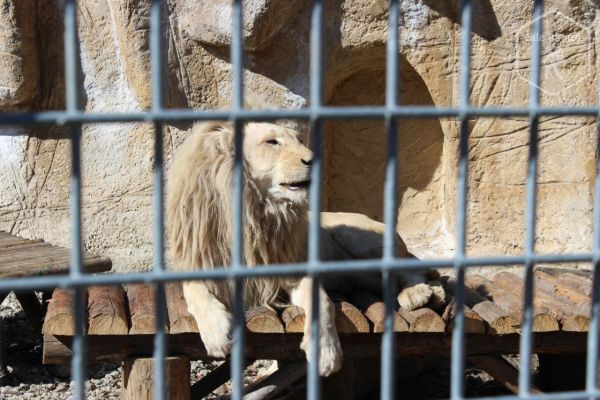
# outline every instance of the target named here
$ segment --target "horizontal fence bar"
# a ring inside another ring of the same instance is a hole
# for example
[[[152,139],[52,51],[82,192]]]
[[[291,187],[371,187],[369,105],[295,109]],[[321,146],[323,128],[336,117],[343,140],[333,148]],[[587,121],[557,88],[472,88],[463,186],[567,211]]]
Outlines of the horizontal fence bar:
[[[159,275],[153,272],[97,274],[99,275],[85,274],[72,279],[68,276],[44,276],[21,278],[13,278],[0,280],[0,291],[43,288],[92,286],[97,285],[114,285],[124,283],[147,283],[192,280],[223,280],[240,278],[294,276],[338,274],[374,273],[380,272],[386,269],[396,271],[414,271],[435,268],[450,268],[457,264],[457,259],[433,259],[429,260],[407,259],[394,259],[388,260],[372,259],[367,260],[325,261],[309,267],[309,263],[287,264],[271,264],[236,270],[225,268],[217,268],[210,270],[180,271],[165,271]],[[524,256],[495,256],[497,257],[465,258],[458,261],[465,266],[477,266],[504,267],[508,265],[524,266],[528,259]],[[531,257],[535,262],[551,264],[558,263],[592,262],[592,253],[545,255],[536,255]]]
[[[49,111],[34,113],[0,113],[0,125],[33,124],[52,124],[56,125],[94,123],[158,122],[224,120],[267,120],[290,119],[382,119],[389,116],[400,118],[452,118],[471,117],[558,116],[597,116],[600,112],[600,106],[542,107],[535,109],[524,107],[470,107],[462,109],[427,106],[399,106],[391,108],[372,106],[354,106],[350,107],[329,107],[289,110],[241,110],[237,111],[217,110],[168,109],[156,111],[123,113],[104,113]]]

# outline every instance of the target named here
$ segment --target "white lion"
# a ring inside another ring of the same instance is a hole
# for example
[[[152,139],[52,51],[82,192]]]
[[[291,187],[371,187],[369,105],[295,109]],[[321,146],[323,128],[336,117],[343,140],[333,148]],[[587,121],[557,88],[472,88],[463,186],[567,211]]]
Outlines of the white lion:
[[[297,131],[268,123],[246,123],[244,130],[244,173],[243,208],[244,261],[247,267],[266,264],[304,262],[307,256],[308,206],[307,201],[312,153],[300,140]],[[231,265],[232,231],[232,217],[231,194],[234,153],[234,137],[231,124],[212,122],[195,125],[190,135],[175,154],[167,182],[167,215],[173,265],[174,269],[209,269]],[[225,281],[184,281],[183,290],[189,311],[196,319],[202,340],[209,355],[222,358],[230,352],[232,320],[232,287]],[[277,304],[286,292],[291,303],[303,308],[307,315],[301,348],[310,355],[311,278],[285,278],[251,279],[245,281],[245,307]],[[334,306],[322,287],[320,293],[320,342],[319,373],[327,377],[342,367],[342,352],[334,320]],[[432,289],[419,278],[410,280],[413,285],[403,290],[398,297],[403,307],[412,309],[423,306],[432,297]],[[325,257],[337,258],[349,256],[330,235],[324,234]]]

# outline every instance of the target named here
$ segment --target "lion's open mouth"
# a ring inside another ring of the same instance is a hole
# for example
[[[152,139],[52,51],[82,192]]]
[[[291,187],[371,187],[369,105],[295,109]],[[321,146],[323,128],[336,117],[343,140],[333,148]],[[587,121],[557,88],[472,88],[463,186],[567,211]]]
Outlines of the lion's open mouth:
[[[287,183],[283,183],[279,185],[283,186],[288,189],[293,191],[301,189],[308,189],[310,186],[311,181],[310,180],[307,180],[303,181]]]

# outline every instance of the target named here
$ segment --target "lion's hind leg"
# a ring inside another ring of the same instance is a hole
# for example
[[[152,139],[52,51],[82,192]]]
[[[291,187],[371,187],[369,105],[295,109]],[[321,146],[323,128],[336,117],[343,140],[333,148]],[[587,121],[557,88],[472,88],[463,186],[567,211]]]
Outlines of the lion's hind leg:
[[[231,345],[232,315],[225,305],[218,300],[208,289],[202,282],[191,281],[183,283],[183,294],[188,306],[188,311],[192,314],[196,321],[200,334],[208,355],[213,357],[222,358],[226,357],[230,353]]]
[[[435,308],[445,303],[445,292],[441,285],[436,282],[427,282],[426,274],[416,273],[411,274],[402,274],[400,282],[402,288],[397,297],[399,305],[405,310],[410,311],[423,307],[429,303]]]

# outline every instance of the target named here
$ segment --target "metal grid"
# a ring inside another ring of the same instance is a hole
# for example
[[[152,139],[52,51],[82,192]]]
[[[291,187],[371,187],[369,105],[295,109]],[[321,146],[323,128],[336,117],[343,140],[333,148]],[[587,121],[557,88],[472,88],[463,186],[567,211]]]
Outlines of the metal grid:
[[[327,107],[323,105],[323,0],[312,0],[310,47],[310,107],[298,110],[244,110],[243,102],[242,0],[233,0],[233,29],[231,48],[233,71],[232,109],[228,111],[167,110],[162,107],[163,59],[161,47],[163,0],[151,0],[151,50],[152,108],[147,112],[94,114],[81,111],[79,91],[79,57],[76,0],[66,0],[64,16],[66,79],[66,110],[34,113],[0,113],[0,125],[31,124],[68,125],[72,144],[71,208],[72,222],[72,245],[71,270],[69,276],[11,279],[0,281],[0,290],[66,287],[75,289],[76,335],[73,342],[72,368],[76,400],[85,398],[85,346],[84,323],[85,314],[84,291],[90,285],[146,282],[155,284],[158,310],[164,310],[164,283],[168,281],[215,279],[235,281],[234,323],[232,358],[233,399],[241,399],[243,394],[244,340],[242,279],[266,276],[309,275],[318,281],[320,275],[353,272],[381,271],[383,279],[384,296],[387,308],[382,347],[381,399],[394,399],[395,374],[393,320],[394,280],[390,279],[396,271],[418,270],[452,266],[456,274],[456,298],[457,310],[452,337],[451,399],[464,399],[464,273],[468,266],[498,266],[520,264],[525,267],[524,317],[520,348],[519,396],[500,396],[493,399],[587,399],[600,397],[597,381],[598,368],[597,363],[600,309],[600,295],[595,289],[592,296],[592,315],[588,337],[586,391],[537,396],[531,394],[533,267],[537,263],[592,262],[595,272],[600,261],[600,176],[596,176],[593,249],[591,253],[565,254],[536,254],[535,249],[535,232],[538,118],[545,115],[589,115],[600,119],[600,106],[572,107],[540,107],[540,83],[541,41],[533,41],[528,107],[474,107],[470,105],[469,91],[470,85],[472,0],[463,0],[461,8],[460,77],[460,101],[457,107],[398,106],[398,34],[399,0],[390,0],[387,52],[386,99],[384,107]],[[260,266],[250,269],[243,268],[241,216],[243,179],[242,126],[247,120],[274,120],[286,118],[310,121],[314,153],[309,207],[317,212],[321,208],[322,146],[322,123],[326,120],[350,118],[381,118],[385,120],[388,142],[384,214],[385,222],[383,259],[324,262],[319,259],[319,212],[311,213],[309,233],[309,257],[306,263]],[[115,123],[132,121],[153,122],[155,131],[154,200],[154,267],[152,271],[123,275],[92,276],[84,273],[82,266],[81,221],[81,180],[80,147],[81,125],[85,123]],[[231,268],[202,271],[166,271],[164,267],[163,163],[162,122],[228,119],[234,122],[236,146],[233,189],[234,231]],[[460,120],[460,153],[457,182],[456,256],[450,259],[415,260],[395,258],[394,239],[397,204],[395,185],[398,165],[396,149],[398,118],[451,117]],[[470,257],[465,255],[466,233],[468,118],[480,116],[525,116],[529,117],[530,135],[527,180],[525,251],[521,256]],[[166,399],[164,360],[166,353],[165,312],[158,312],[154,345],[155,369],[155,399]],[[319,314],[317,285],[313,285],[312,342],[312,359],[316,361],[309,368],[307,398],[314,400],[321,398],[317,367],[318,353]],[[533,35],[541,38],[543,0],[534,0]],[[593,288],[600,287],[600,275],[594,272]]]

